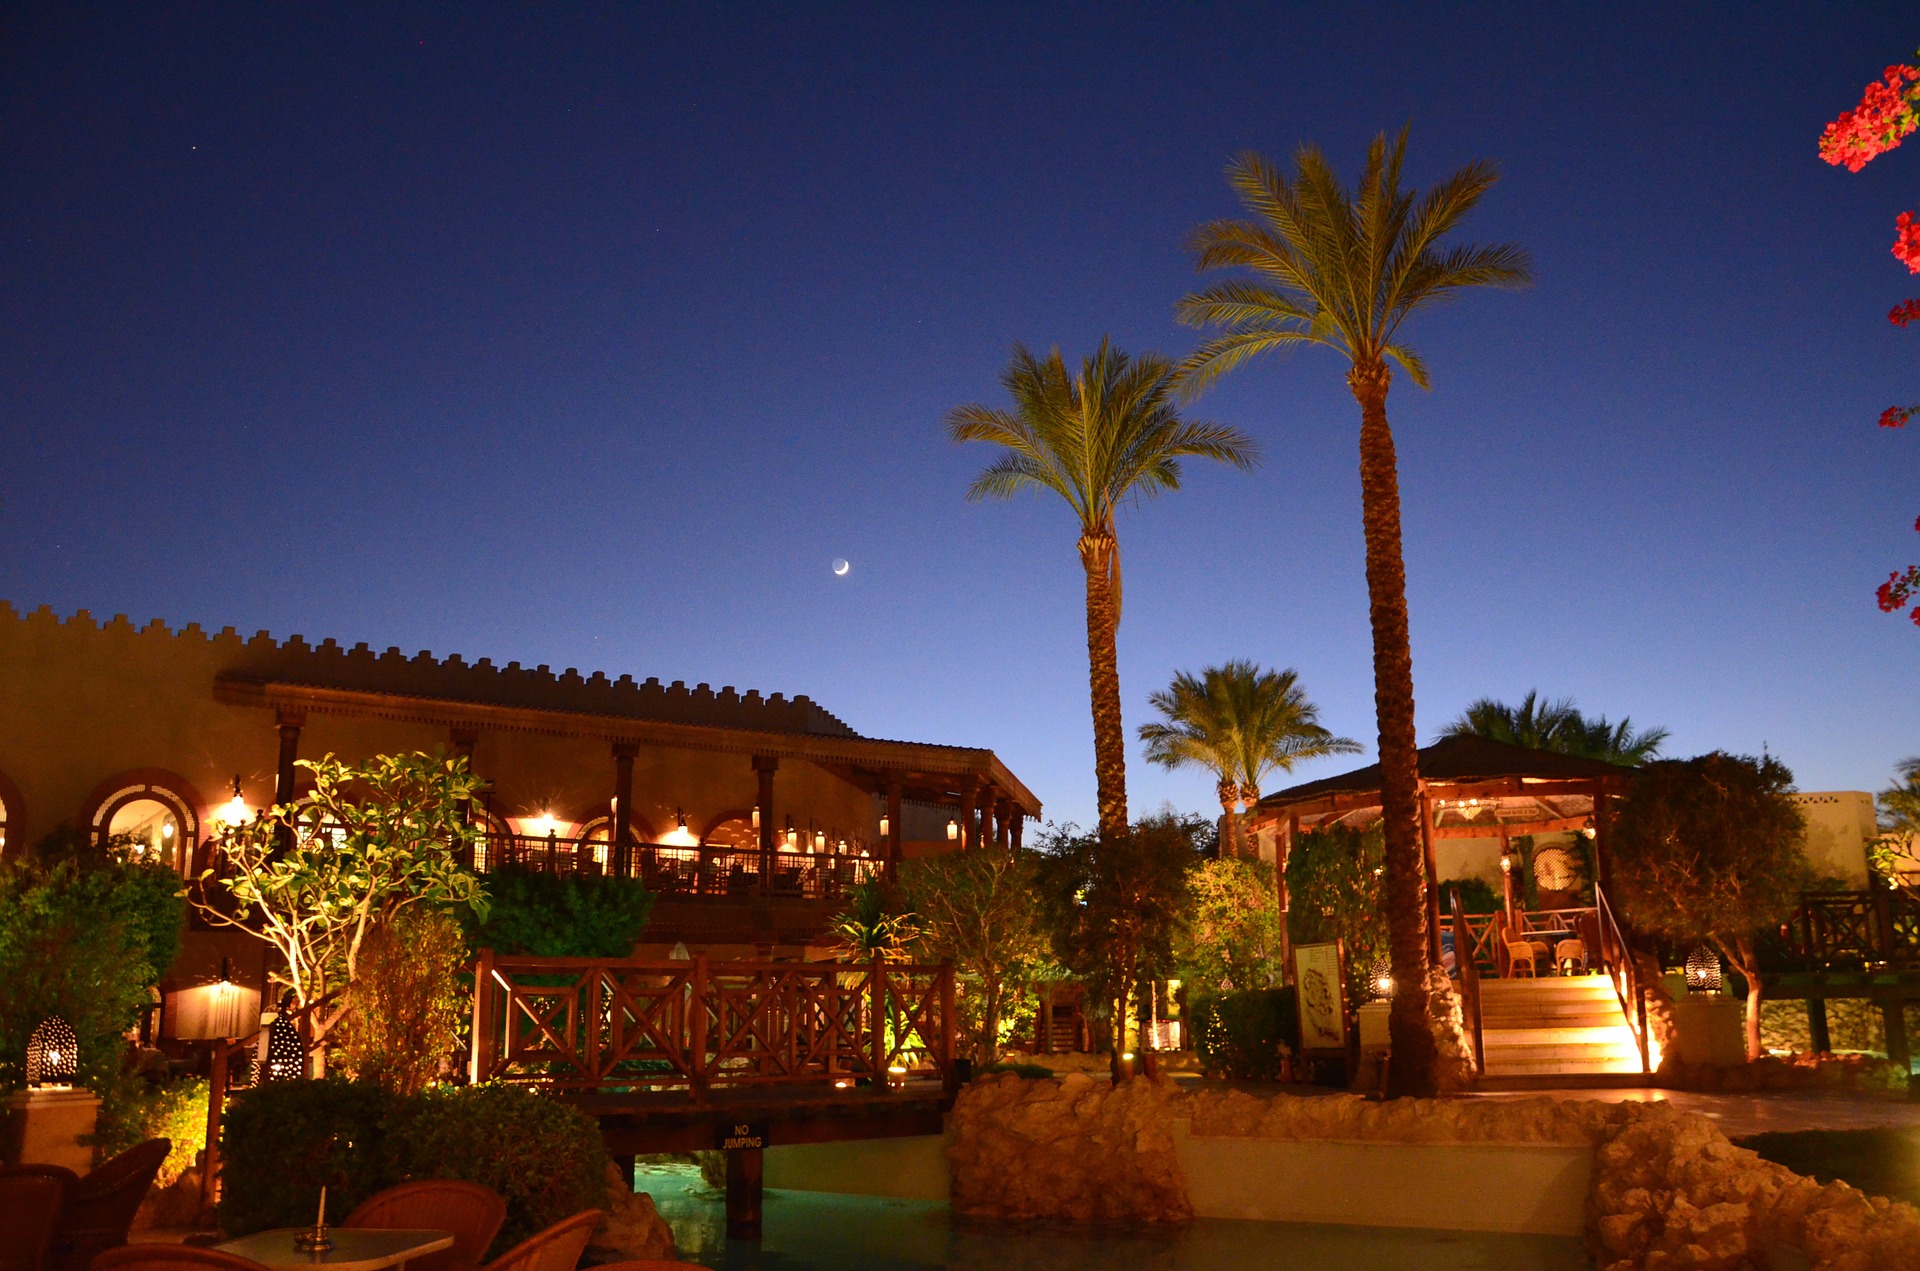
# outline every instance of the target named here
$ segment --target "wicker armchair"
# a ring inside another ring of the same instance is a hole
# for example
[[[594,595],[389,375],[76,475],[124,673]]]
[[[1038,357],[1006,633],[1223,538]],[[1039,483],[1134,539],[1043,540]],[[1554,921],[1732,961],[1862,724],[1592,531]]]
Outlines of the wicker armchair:
[[[250,1259],[208,1248],[166,1243],[142,1243],[117,1247],[98,1254],[92,1264],[94,1271],[268,1271],[265,1265]]]
[[[0,1271],[45,1271],[54,1230],[72,1173],[55,1167],[20,1166],[0,1169]]]
[[[421,1229],[452,1231],[455,1241],[452,1248],[408,1260],[409,1271],[451,1271],[479,1267],[507,1215],[505,1201],[490,1188],[471,1182],[451,1180],[426,1180],[403,1184],[381,1192],[358,1205],[341,1225],[350,1228]]]
[[[605,1216],[601,1210],[587,1210],[572,1216],[538,1233],[489,1263],[484,1271],[573,1271],[593,1234]]]
[[[169,1139],[147,1140],[109,1160],[71,1185],[56,1229],[51,1260],[52,1271],[87,1271],[97,1253],[125,1244],[133,1221],[171,1147]]]

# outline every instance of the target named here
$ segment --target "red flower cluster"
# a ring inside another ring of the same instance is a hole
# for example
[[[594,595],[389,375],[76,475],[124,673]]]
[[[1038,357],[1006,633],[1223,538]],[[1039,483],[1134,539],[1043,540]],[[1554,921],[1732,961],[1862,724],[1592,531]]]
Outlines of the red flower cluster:
[[[1908,420],[1920,412],[1920,405],[1905,407],[1889,407],[1881,415],[1878,422],[1881,428],[1899,428],[1905,425]]]
[[[1877,601],[1882,612],[1894,612],[1920,593],[1920,566],[1910,566],[1904,572],[1896,571],[1877,590]],[[1920,605],[1915,605],[1909,616],[1916,625],[1920,625]]]
[[[1889,321],[1893,324],[1903,328],[1913,322],[1920,319],[1920,299],[1910,299],[1895,307],[1889,314]]]
[[[1868,84],[1859,105],[1828,125],[1819,142],[1820,157],[1831,164],[1842,165],[1857,173],[1868,161],[1898,146],[1920,123],[1913,99],[1916,91],[1909,86],[1920,81],[1920,68],[1904,65],[1888,66],[1882,80]]]
[[[1912,212],[1903,212],[1896,219],[1897,234],[1892,253],[1909,267],[1910,273],[1920,273],[1920,221],[1915,221]]]

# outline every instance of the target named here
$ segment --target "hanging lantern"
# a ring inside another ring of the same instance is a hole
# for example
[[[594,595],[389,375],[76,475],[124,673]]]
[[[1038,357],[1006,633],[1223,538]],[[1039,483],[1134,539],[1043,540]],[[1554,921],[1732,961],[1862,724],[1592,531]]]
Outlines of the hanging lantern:
[[[31,1033],[27,1049],[26,1080],[29,1087],[62,1089],[71,1087],[77,1072],[77,1037],[72,1027],[60,1016],[51,1016],[41,1022]]]
[[[268,1028],[265,1061],[259,1075],[262,1082],[302,1079],[305,1075],[305,1050],[297,1028],[284,1009]]]
[[[1690,995],[1721,993],[1723,980],[1721,960],[1717,952],[1708,945],[1702,944],[1690,953],[1686,961],[1685,976],[1687,990]]]
[[[879,821],[879,834],[882,839],[890,837],[890,818],[886,815],[882,815]]]
[[[951,842],[959,840],[960,828],[956,819],[950,819],[947,824],[946,829],[946,838]]]

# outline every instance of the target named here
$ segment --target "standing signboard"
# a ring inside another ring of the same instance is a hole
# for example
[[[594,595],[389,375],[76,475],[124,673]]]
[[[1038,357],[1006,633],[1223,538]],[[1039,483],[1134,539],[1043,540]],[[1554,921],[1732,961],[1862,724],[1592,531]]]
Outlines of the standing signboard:
[[[1294,971],[1300,1027],[1300,1050],[1305,1055],[1345,1055],[1348,1043],[1347,1015],[1345,997],[1344,957],[1341,945],[1337,942],[1295,945],[1293,951]]]

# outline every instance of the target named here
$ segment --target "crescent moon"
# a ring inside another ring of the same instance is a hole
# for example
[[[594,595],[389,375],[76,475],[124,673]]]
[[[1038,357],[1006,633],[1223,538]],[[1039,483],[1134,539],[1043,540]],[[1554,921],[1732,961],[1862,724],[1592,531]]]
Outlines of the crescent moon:
[[[832,564],[832,570],[835,575],[840,576],[846,575],[850,570],[850,564],[845,558],[836,558]]]

